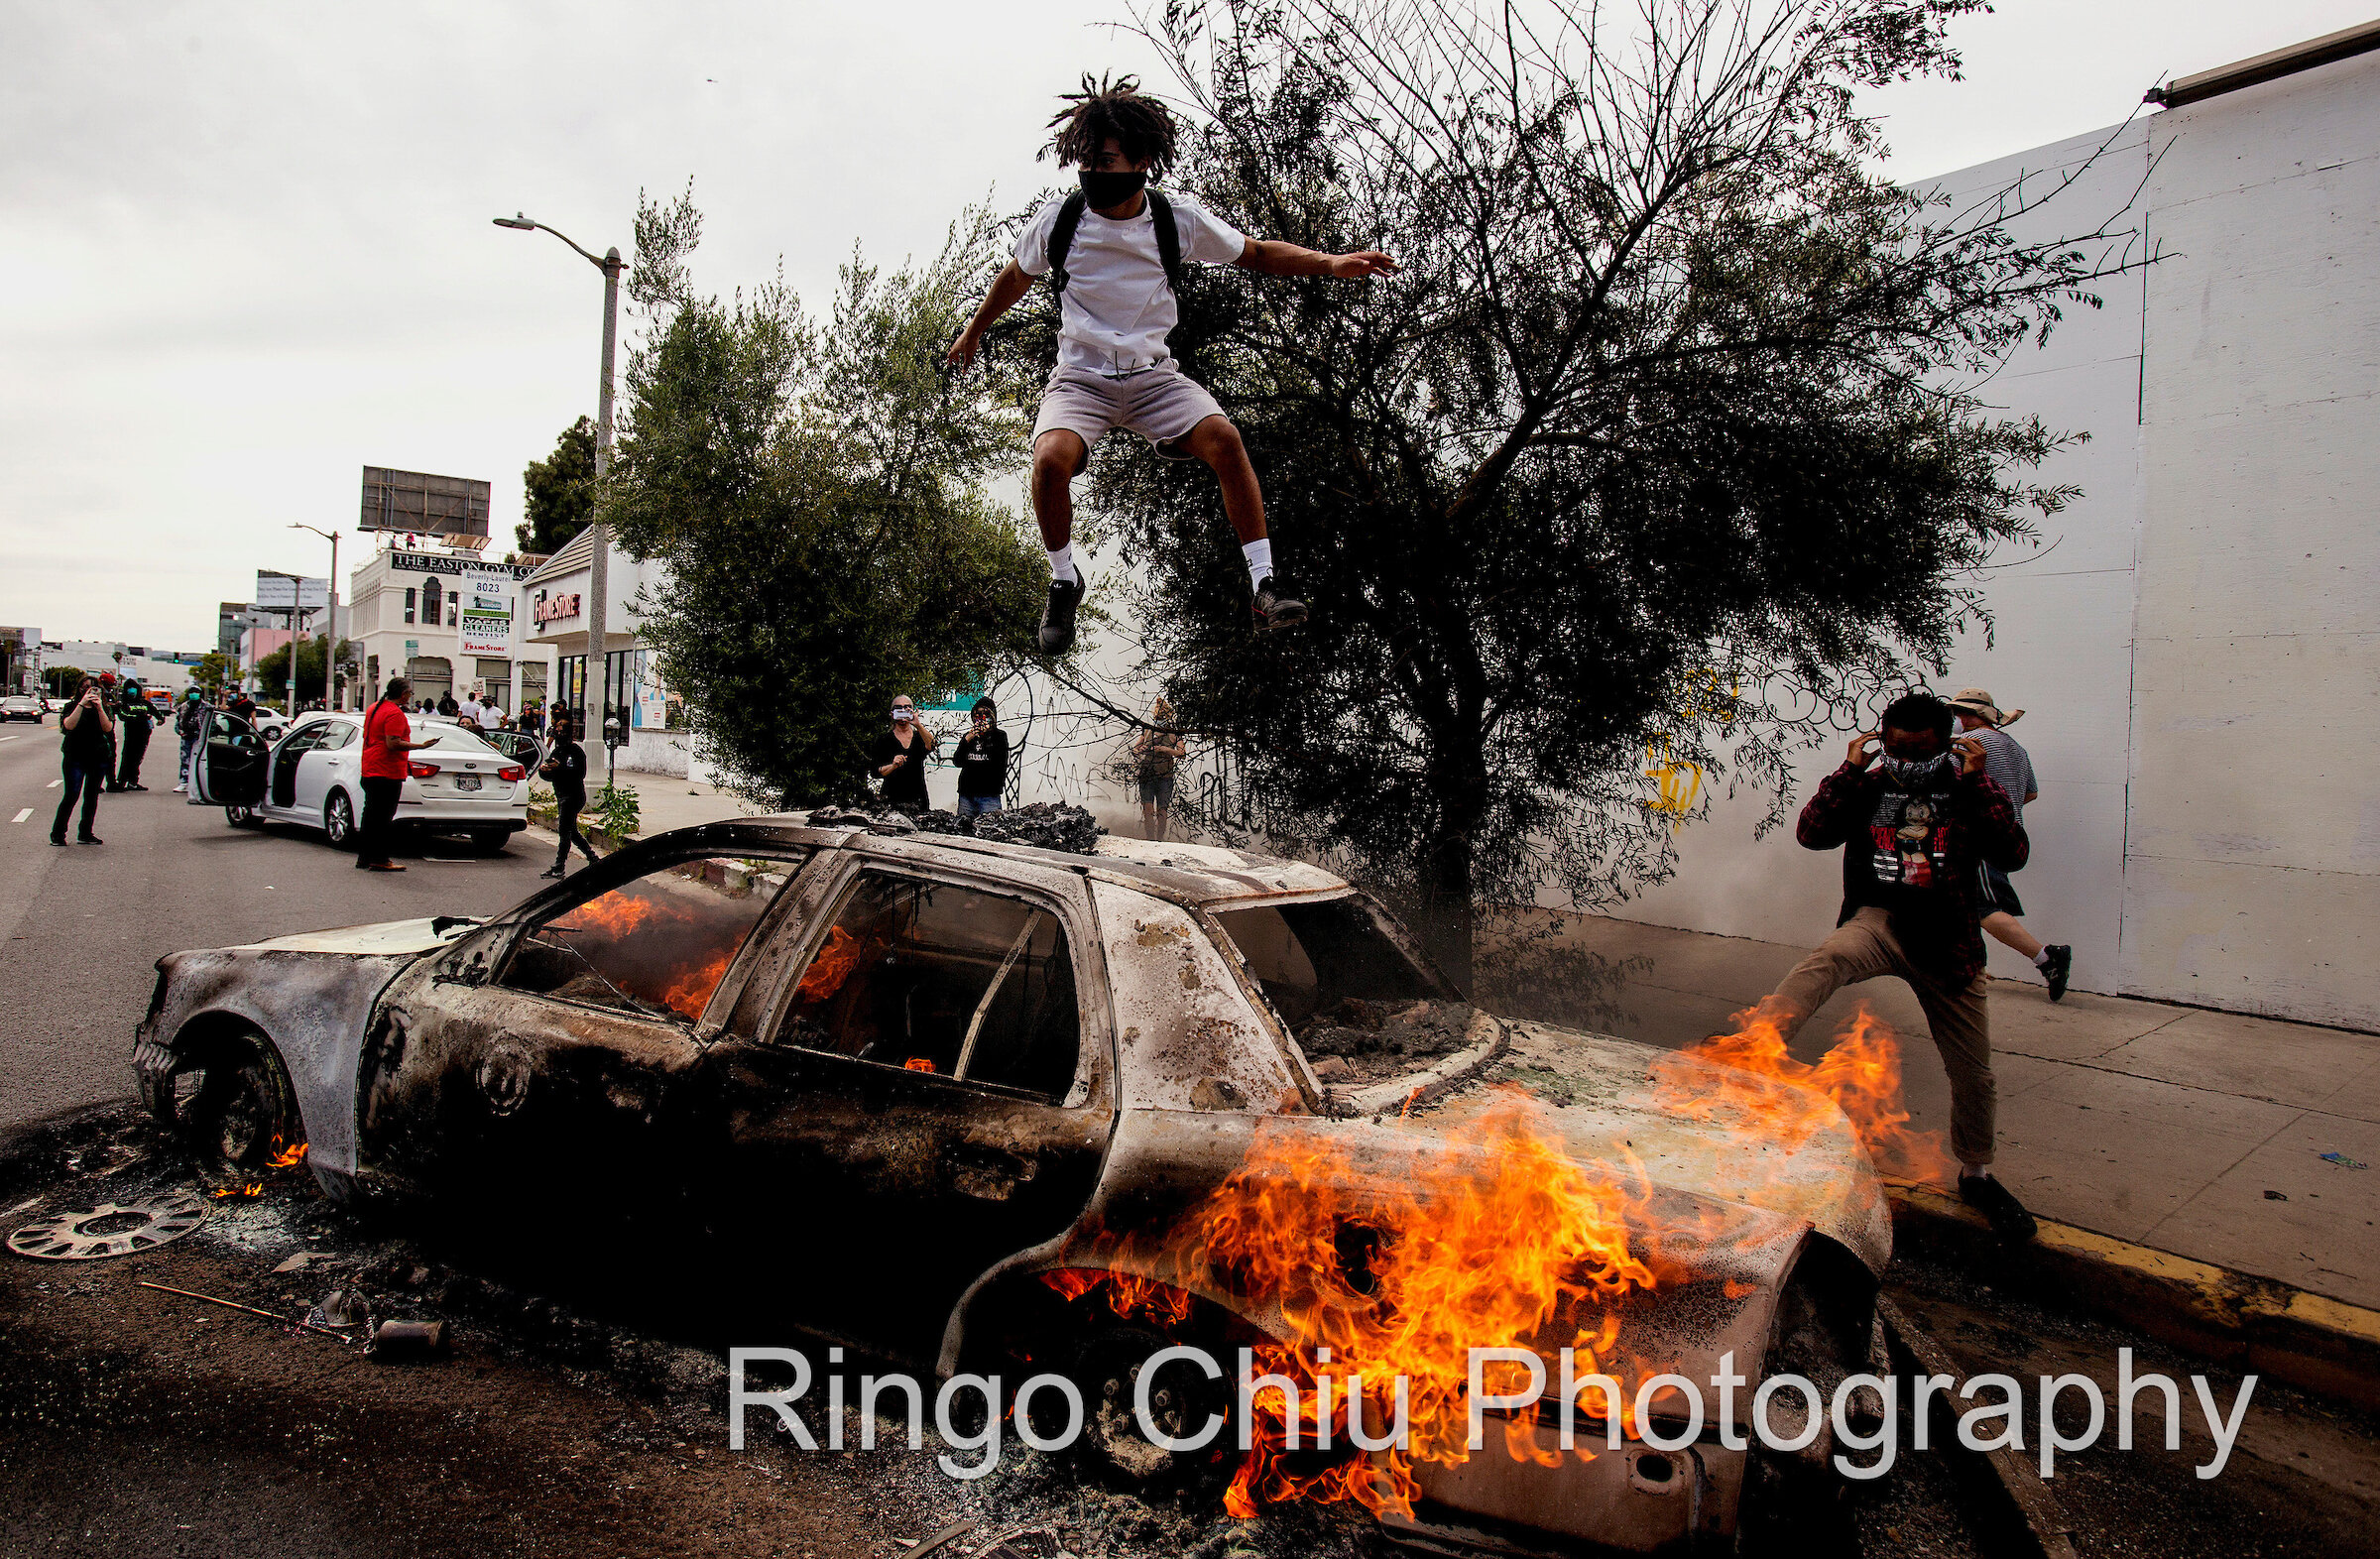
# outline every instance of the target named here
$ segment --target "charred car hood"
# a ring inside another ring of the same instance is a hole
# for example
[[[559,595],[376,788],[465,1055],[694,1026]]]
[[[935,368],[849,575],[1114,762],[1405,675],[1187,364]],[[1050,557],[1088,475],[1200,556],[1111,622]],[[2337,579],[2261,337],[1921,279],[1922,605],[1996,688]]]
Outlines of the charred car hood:
[[[1495,1103],[1501,1088],[1517,1088],[1539,1101],[1574,1158],[1616,1163],[1631,1155],[1655,1186],[1805,1222],[1844,1247],[1879,1276],[1892,1259],[1892,1233],[1885,1191],[1847,1119],[1827,1104],[1825,1124],[1799,1140],[1784,1140],[1738,1107],[1717,1102],[1698,1118],[1679,1113],[1676,1096],[1699,1074],[1727,1073],[1731,1095],[1786,1093],[1785,1085],[1635,1041],[1531,1022],[1510,1022],[1511,1046],[1476,1081],[1444,1098],[1438,1106],[1394,1122],[1404,1130],[1441,1134],[1467,1125]],[[1666,1088],[1653,1077],[1657,1061],[1669,1082]],[[1794,1097],[1796,1109],[1810,1111],[1807,1096]]]
[[[423,956],[475,928],[476,922],[446,916],[394,921],[293,935],[239,946],[178,952],[158,959],[159,993],[136,1037],[135,1068],[145,1100],[154,1112],[172,1097],[176,1042],[187,1031],[210,1025],[252,1026],[271,1036],[293,1086],[312,1163],[332,1171],[354,1171],[357,1061],[377,996],[397,974]]]

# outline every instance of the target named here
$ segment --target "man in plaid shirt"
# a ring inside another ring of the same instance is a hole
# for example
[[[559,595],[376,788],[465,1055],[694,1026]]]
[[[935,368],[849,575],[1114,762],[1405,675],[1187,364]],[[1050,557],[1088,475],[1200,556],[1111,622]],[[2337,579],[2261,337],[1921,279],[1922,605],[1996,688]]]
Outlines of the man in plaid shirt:
[[[2008,796],[1988,775],[1980,742],[1953,738],[1953,710],[1931,694],[1911,694],[1886,707],[1878,730],[1852,740],[1845,763],[1823,781],[1800,815],[1796,838],[1808,850],[1844,849],[1844,897],[1836,932],[1792,971],[1757,1011],[1780,1027],[1786,1040],[1843,986],[1888,975],[1904,980],[1917,996],[1949,1076],[1953,1097],[1952,1147],[1962,1162],[1961,1197],[1979,1208],[2005,1239],[2032,1239],[2035,1221],[1988,1169],[1994,1157],[1996,1084],[1991,1068],[1978,888],[1983,864],[2011,873],[2025,865],[2030,844]]]

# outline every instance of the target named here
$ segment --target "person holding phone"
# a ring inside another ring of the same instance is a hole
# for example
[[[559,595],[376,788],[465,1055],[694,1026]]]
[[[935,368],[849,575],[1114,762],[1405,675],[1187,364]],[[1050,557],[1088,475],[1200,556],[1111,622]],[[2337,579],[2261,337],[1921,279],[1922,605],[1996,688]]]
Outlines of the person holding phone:
[[[972,707],[970,732],[956,743],[951,761],[959,770],[957,815],[964,820],[1002,809],[1011,753],[1009,735],[998,726],[996,705],[988,696],[979,698]]]
[[[1797,820],[1797,840],[1807,850],[1843,850],[1843,898],[1836,930],[1757,1005],[1753,1019],[1773,1022],[1786,1042],[1842,986],[1887,976],[1903,980],[1916,995],[1951,1084],[1951,1147],[1961,1163],[1957,1190],[2009,1243],[2033,1239],[2037,1223],[1992,1171],[1996,1142],[1996,1082],[1991,1063],[1979,895],[1984,866],[2014,873],[2027,861],[2030,843],[2006,793],[1986,771],[1986,752],[1979,740],[1955,736],[1952,707],[1931,694],[1911,693],[1886,707],[1877,729],[1852,739],[1843,765],[1823,780]]]
[[[407,774],[408,752],[437,745],[438,737],[414,742],[405,707],[412,688],[404,676],[394,676],[366,718],[360,766],[365,804],[358,834],[356,868],[398,873],[407,869],[389,860],[389,835]]]
[[[87,676],[81,679],[61,718],[61,744],[62,795],[55,815],[50,841],[54,846],[66,846],[66,825],[78,800],[80,805],[79,843],[102,844],[94,832],[99,793],[110,777],[114,723],[97,682]]]
[[[882,780],[882,800],[904,811],[919,811],[928,807],[925,777],[925,761],[938,743],[937,735],[919,721],[913,702],[907,695],[896,695],[891,704],[891,732],[875,741],[868,755],[870,769]]]

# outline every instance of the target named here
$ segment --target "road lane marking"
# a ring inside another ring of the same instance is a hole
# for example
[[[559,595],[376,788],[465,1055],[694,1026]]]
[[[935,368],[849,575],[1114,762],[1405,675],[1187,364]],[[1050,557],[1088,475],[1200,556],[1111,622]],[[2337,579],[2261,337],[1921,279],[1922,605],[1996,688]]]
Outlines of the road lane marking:
[[[19,825],[32,815],[33,809],[29,807],[20,810],[11,821]]]

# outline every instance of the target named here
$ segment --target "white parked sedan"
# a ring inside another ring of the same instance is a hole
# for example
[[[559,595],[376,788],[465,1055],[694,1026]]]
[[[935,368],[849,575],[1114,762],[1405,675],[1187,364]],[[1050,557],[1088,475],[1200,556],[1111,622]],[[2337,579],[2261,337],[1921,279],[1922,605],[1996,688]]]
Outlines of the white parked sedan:
[[[233,715],[211,712],[206,738],[197,758],[190,803],[222,806],[235,827],[283,821],[320,829],[334,846],[352,847],[364,804],[360,766],[364,717],[357,713],[315,713],[304,716],[275,742]],[[436,737],[436,745],[411,752],[395,826],[416,832],[466,836],[484,853],[496,853],[526,825],[530,768],[449,720],[416,716],[412,721],[415,741]]]

